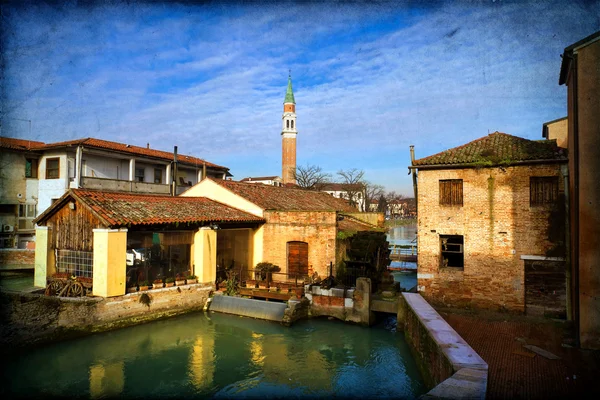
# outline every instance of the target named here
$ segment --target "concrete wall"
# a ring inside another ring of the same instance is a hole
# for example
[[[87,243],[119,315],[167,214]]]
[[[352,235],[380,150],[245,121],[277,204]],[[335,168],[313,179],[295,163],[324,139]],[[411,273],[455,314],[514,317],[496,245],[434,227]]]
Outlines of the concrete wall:
[[[318,272],[319,276],[324,277],[328,276],[328,268],[331,261],[336,266],[336,238],[337,232],[335,212],[299,212],[265,211],[265,218],[268,222],[264,225],[262,261],[269,262],[280,266],[282,273],[287,273],[287,242],[292,241],[308,242],[308,254],[309,272],[314,271]]]
[[[487,388],[488,365],[419,294],[403,293],[399,299],[397,321],[399,331],[404,331],[405,337],[413,353],[426,384],[434,388],[421,398],[427,399],[436,398],[462,398],[485,399]]]
[[[430,302],[442,305],[465,307],[470,306],[523,312],[525,308],[524,289],[524,262],[519,258],[523,255],[544,255],[556,245],[548,240],[548,229],[552,206],[530,206],[530,176],[559,176],[559,198],[564,190],[559,164],[495,168],[436,170],[419,170],[418,233],[418,290]],[[464,269],[442,268],[440,240],[440,235],[462,235],[464,239]],[[463,206],[439,206],[439,183],[440,179],[463,179]]]
[[[21,153],[13,152],[3,149],[0,153],[0,204],[16,204],[25,199],[16,195],[20,193],[24,196],[26,192],[25,163],[25,156]]]
[[[110,298],[89,297],[75,298],[61,298],[28,293],[15,293],[1,292],[2,322],[0,326],[0,344],[15,346],[48,341],[65,337],[109,330],[197,310],[202,310],[210,293],[215,287],[195,284],[134,293]],[[143,295],[147,295],[150,301],[149,306],[139,301]]]

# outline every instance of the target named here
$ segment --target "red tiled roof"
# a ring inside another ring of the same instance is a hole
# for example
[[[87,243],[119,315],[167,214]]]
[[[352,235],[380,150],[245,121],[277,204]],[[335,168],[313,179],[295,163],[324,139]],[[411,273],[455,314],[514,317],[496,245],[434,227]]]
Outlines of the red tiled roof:
[[[0,148],[6,148],[16,150],[38,150],[45,145],[43,142],[34,141],[26,140],[11,138],[4,137],[0,137]]]
[[[115,142],[92,138],[80,139],[46,144],[43,149],[49,149],[81,145],[94,148],[117,151],[124,153],[149,157],[155,158],[167,161],[173,161],[173,153],[165,151],[158,150]],[[177,159],[179,163],[201,167],[205,162],[207,167],[228,170],[228,168],[214,164],[199,158],[182,154],[178,154]]]
[[[411,165],[418,166],[482,166],[509,165],[535,161],[568,161],[566,150],[558,147],[555,141],[534,141],[499,132],[495,132],[461,146],[457,147],[423,158],[414,161]]]
[[[356,212],[356,209],[347,204],[345,200],[336,198],[326,193],[322,192],[285,187],[279,187],[267,185],[258,185],[227,180],[212,180],[216,183],[228,189],[238,195],[266,210],[297,211],[339,211]]]
[[[163,195],[111,192],[77,189],[72,189],[36,219],[36,223],[43,222],[67,201],[71,197],[88,207],[93,213],[109,227],[116,227],[142,225],[180,224],[187,223],[222,223],[229,222],[258,223],[266,221],[256,216],[204,197],[174,197]]]

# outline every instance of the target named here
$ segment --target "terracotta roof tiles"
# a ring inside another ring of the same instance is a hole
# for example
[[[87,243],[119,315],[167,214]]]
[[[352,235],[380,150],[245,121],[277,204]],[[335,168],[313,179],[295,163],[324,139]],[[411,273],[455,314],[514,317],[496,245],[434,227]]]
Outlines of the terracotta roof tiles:
[[[73,140],[45,144],[44,149],[52,149],[56,148],[81,145],[93,148],[116,151],[129,154],[155,158],[167,161],[173,161],[173,153],[154,149],[115,142],[92,138]],[[199,158],[182,154],[178,154],[177,159],[179,163],[188,165],[201,166],[205,163],[207,167],[228,170],[228,168],[214,164]]]
[[[279,187],[267,185],[257,185],[249,183],[231,181],[229,180],[213,180],[218,184],[224,187],[266,210],[297,211],[338,211],[357,212],[355,208],[347,204],[345,200],[336,198],[327,193],[310,190],[299,189],[287,187]]]
[[[72,189],[36,219],[37,223],[44,221],[71,196],[85,206],[89,207],[108,227],[116,227],[142,225],[184,224],[237,222],[242,223],[262,223],[264,219],[215,201],[202,197],[175,197],[163,195],[127,193],[119,192],[107,192],[78,189]]]
[[[15,150],[38,150],[45,145],[43,142],[34,141],[3,137],[0,137],[0,148],[5,148]]]
[[[484,137],[480,138],[461,146],[457,147],[423,158],[413,161],[412,165],[420,167],[425,166],[463,166],[467,167],[504,165],[505,166],[534,161],[568,161],[566,150],[557,146],[555,141],[534,141],[499,132],[495,132]]]

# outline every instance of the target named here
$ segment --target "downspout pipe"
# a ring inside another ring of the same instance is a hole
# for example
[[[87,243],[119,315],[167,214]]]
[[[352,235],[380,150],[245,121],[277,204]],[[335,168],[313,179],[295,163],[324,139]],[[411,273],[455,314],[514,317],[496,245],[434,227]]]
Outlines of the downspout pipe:
[[[571,285],[572,280],[571,273],[571,248],[570,241],[571,237],[570,230],[570,221],[569,198],[569,180],[568,165],[561,165],[561,171],[564,183],[565,211],[565,263],[566,297],[566,312],[568,321],[573,321],[572,297],[572,289]]]

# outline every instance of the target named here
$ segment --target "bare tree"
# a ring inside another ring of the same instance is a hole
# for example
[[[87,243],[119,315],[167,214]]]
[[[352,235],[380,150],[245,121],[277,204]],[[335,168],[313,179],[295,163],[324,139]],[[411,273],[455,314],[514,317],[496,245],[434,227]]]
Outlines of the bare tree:
[[[365,186],[363,178],[365,171],[354,168],[349,170],[341,170],[336,173],[342,178],[343,189],[345,193],[345,198],[348,200],[349,204],[360,209],[360,205],[361,201],[364,196],[364,192]]]
[[[387,201],[386,196],[382,193],[379,198],[378,202],[378,206],[377,211],[385,214],[387,210]]]
[[[294,173],[294,178],[296,181],[297,185],[301,188],[312,190],[321,190],[325,184],[329,183],[331,179],[331,175],[327,173],[323,172],[321,167],[307,164],[306,166],[298,166]]]
[[[370,206],[373,200],[380,198],[384,193],[384,187],[380,185],[374,184],[364,180],[364,199],[365,199],[364,203],[365,211],[370,211]]]

